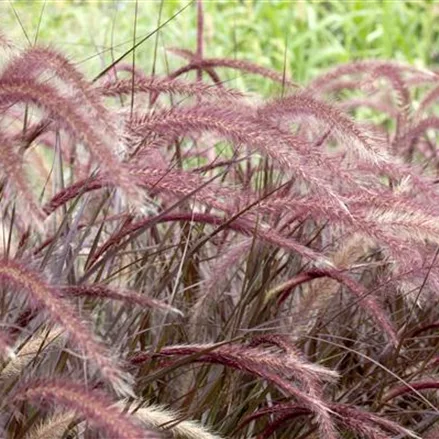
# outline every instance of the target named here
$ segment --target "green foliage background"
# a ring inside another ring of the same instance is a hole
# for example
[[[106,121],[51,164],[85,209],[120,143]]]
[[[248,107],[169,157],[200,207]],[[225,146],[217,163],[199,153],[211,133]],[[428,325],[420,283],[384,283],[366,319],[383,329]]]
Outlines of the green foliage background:
[[[305,81],[325,67],[359,58],[391,58],[421,66],[435,64],[439,35],[439,3],[424,1],[413,2],[368,0],[364,1],[252,1],[205,1],[205,56],[212,57],[224,56],[242,58],[282,70],[286,59],[287,72],[298,82]],[[136,2],[120,0],[106,1],[34,1],[1,2],[2,31],[20,46],[34,43],[38,30],[38,41],[52,44],[61,49],[91,73],[97,73],[105,65],[128,49],[133,43]],[[149,71],[155,62],[157,71],[162,72],[181,64],[174,56],[170,56],[161,48],[172,46],[195,48],[196,12],[195,4],[184,0],[139,0],[137,4],[137,19],[136,34],[138,38],[146,35],[187,5],[189,6],[159,31],[157,59],[153,56],[157,36],[150,37],[137,51],[135,60]]]

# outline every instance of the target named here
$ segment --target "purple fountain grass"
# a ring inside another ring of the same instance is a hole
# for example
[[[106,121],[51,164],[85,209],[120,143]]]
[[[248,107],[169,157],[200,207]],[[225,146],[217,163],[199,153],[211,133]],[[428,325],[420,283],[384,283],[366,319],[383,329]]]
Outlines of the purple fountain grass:
[[[290,383],[285,374],[291,374],[299,380],[303,380],[307,370],[296,363],[296,359],[292,362],[283,356],[279,357],[275,354],[269,355],[266,350],[242,346],[224,345],[217,347],[211,344],[206,345],[170,346],[163,348],[157,353],[139,353],[134,355],[131,361],[135,364],[140,364],[155,357],[190,356],[191,361],[197,362],[219,364],[243,371],[266,380],[276,386],[288,396],[292,396],[298,399],[316,415],[322,436],[328,439],[333,439],[337,437],[331,414],[325,402],[321,399],[320,392],[315,383],[305,392]]]
[[[247,416],[237,428],[236,430],[239,431],[244,427],[251,422],[263,417],[267,415],[276,415],[280,417],[288,415],[290,421],[295,417],[311,415],[311,411],[307,408],[299,404],[289,403],[278,403],[273,405],[270,407],[262,408]],[[272,434],[278,425],[271,424],[268,428]],[[267,430],[265,430],[265,434],[268,434]]]
[[[343,101],[339,106],[343,111],[347,112],[358,109],[360,107],[366,107],[376,111],[381,112],[385,114],[390,118],[394,118],[398,117],[398,110],[393,107],[393,105],[386,102],[381,99],[375,98],[351,98]]]
[[[40,141],[42,140],[41,137],[50,132],[54,128],[50,120],[46,119],[47,120],[41,120],[40,122],[28,125],[25,131],[21,130],[22,131],[14,136],[14,140],[22,142],[27,147],[33,142],[37,139]],[[53,140],[50,144],[53,148],[54,145]],[[22,118],[24,114],[20,114],[20,118]]]
[[[170,433],[173,437],[180,437],[188,439],[222,439],[222,436],[217,435],[209,429],[197,422],[192,420],[181,420],[181,413],[172,411],[161,406],[155,405],[147,405],[149,406],[136,407],[132,415],[136,417],[140,421],[148,426],[164,430],[166,433]]]
[[[285,377],[293,377],[303,384],[309,393],[319,393],[318,388],[324,381],[332,382],[338,378],[337,373],[321,366],[308,362],[299,351],[284,336],[273,334],[268,335],[253,338],[247,346],[226,345],[216,346],[212,344],[170,346],[162,348],[158,353],[151,354],[155,357],[164,357],[176,355],[183,355],[188,356],[193,354],[200,353],[202,357],[196,357],[194,361],[209,362],[215,362],[237,368],[241,370],[246,370],[252,366],[270,369]],[[140,352],[133,357],[132,362],[136,363],[145,361],[146,357]],[[258,348],[264,343],[280,349],[271,351]],[[241,357],[243,363],[242,367],[237,359]],[[248,366],[244,365],[248,360]]]
[[[381,68],[390,69],[401,74],[408,74],[427,83],[435,82],[437,79],[437,75],[430,71],[405,64],[387,60],[375,60],[364,60],[351,62],[337,66],[326,72],[321,74],[311,81],[307,87],[307,89],[313,92],[313,93],[330,87],[334,81],[338,81],[342,76],[351,75],[366,74]]]
[[[295,288],[305,283],[317,278],[324,277],[325,273],[320,270],[309,270],[300,273],[291,278],[279,285],[274,288],[267,293],[267,298],[270,299],[274,296],[274,297],[278,296],[278,304],[281,305],[289,296],[293,292]]]
[[[420,153],[421,159],[425,159],[425,161],[430,163],[437,168],[438,153],[430,139],[425,137],[417,140],[415,146],[408,150],[412,157],[416,147],[416,152]]]
[[[322,254],[320,254],[294,240],[283,237],[267,226],[253,218],[245,218],[241,216],[239,220],[234,218],[235,226],[230,226],[241,233],[249,235],[255,235],[261,239],[269,243],[298,253],[314,261],[319,264],[327,265],[331,265]],[[111,183],[104,180],[95,178],[88,181],[78,182],[57,194],[44,208],[45,213],[51,213],[65,203],[82,193],[92,190],[98,189]],[[164,171],[153,169],[148,172],[144,170],[135,172],[137,182],[141,180],[149,188],[158,189],[174,193],[178,192],[178,186],[181,182],[170,177],[168,171]],[[211,205],[216,208],[220,208],[225,205],[220,204],[216,199],[207,200],[202,193],[202,199],[197,200]],[[221,223],[225,220],[206,215],[205,221],[215,224]],[[185,188],[180,194],[187,196],[191,192]],[[229,222],[226,216],[225,221]]]
[[[437,72],[386,60],[357,61],[334,67],[299,90],[285,74],[240,59],[207,57],[212,39],[204,39],[207,7],[196,0],[196,41],[193,49],[169,49],[184,61],[177,71],[146,74],[138,56],[130,64],[121,61],[137,50],[135,44],[91,82],[72,61],[52,47],[30,47],[8,58],[0,75],[2,200],[3,252],[0,275],[4,287],[0,302],[4,331],[0,336],[0,351],[4,357],[15,345],[17,357],[3,362],[0,383],[5,402],[0,427],[11,438],[23,437],[40,425],[42,415],[33,402],[62,406],[79,418],[75,427],[68,417],[62,429],[111,437],[159,437],[134,419],[152,401],[174,413],[144,425],[178,432],[167,424],[193,419],[208,424],[223,437],[363,437],[373,439],[416,436],[408,427],[422,436],[435,420],[430,409],[436,405],[437,348],[439,269],[439,221],[438,162],[434,132],[439,126],[434,111],[439,92]],[[243,94],[221,79],[225,68],[260,77],[255,84],[273,81],[287,90],[279,99]],[[100,386],[111,384],[118,394],[137,396],[135,401],[112,400],[82,382],[85,377]],[[33,380],[42,369],[60,378]],[[60,332],[80,355],[70,355]],[[80,314],[88,311],[97,334]],[[40,230],[31,229],[37,219],[46,226]],[[40,318],[43,311],[49,320],[48,328]],[[135,374],[123,372],[125,362]],[[137,105],[126,105],[125,94]],[[180,79],[187,72],[195,79]]]
[[[18,133],[14,131],[12,138],[13,143],[19,145],[23,151],[29,150],[34,142],[47,147],[53,150],[57,150],[57,136],[59,133],[55,124],[48,118],[34,123],[27,122],[27,126],[20,129]],[[63,161],[70,164],[74,161],[74,158],[76,146],[73,139],[64,139],[60,152]],[[25,116],[23,112],[17,112],[14,114],[9,108],[5,115],[13,114],[16,119],[21,122]],[[43,160],[38,154],[34,154],[33,159],[43,161]],[[46,172],[42,175],[46,176],[48,172]],[[78,163],[75,168],[76,172],[76,167],[80,167]]]
[[[106,127],[94,120],[90,120],[81,110],[80,102],[76,102],[70,97],[61,95],[54,87],[32,81],[15,79],[9,80],[2,79],[0,83],[0,105],[21,103],[34,104],[47,112],[73,137],[85,143],[89,147],[90,151],[102,166],[104,170],[120,188],[124,190],[135,202],[138,198],[138,192],[132,178],[128,176],[127,170],[113,152],[114,140],[106,132]]]
[[[94,284],[90,285],[61,286],[60,289],[61,294],[66,297],[75,297],[106,298],[117,300],[129,304],[137,305],[145,308],[160,309],[182,315],[183,313],[176,308],[166,303],[156,299],[151,298],[144,294],[129,290],[112,288],[105,285]]]
[[[5,36],[1,31],[0,33],[0,48],[5,49],[14,49],[14,46],[11,40]]]
[[[167,77],[145,77],[139,78],[135,78],[134,85],[131,79],[127,79],[109,80],[96,86],[96,91],[100,94],[106,96],[116,96],[133,93],[149,93],[155,96],[164,93],[172,95],[179,94],[191,96],[195,96],[199,98],[212,98],[223,99],[226,101],[233,101],[244,97],[244,94],[234,89],[230,89],[223,87],[216,87],[209,84],[187,81],[179,79],[171,79]]]
[[[64,93],[68,90],[67,94],[71,96],[73,101],[80,101],[81,105],[77,107],[88,117],[98,120],[103,124],[109,132],[108,135],[116,139],[118,135],[115,121],[112,114],[106,108],[101,101],[101,96],[97,92],[85,78],[63,54],[50,47],[34,46],[24,51],[9,62],[2,73],[1,78],[10,81],[15,79],[18,81],[38,81],[43,72],[49,72],[55,75],[41,82],[49,83],[56,88],[61,88],[56,83],[56,79],[60,79],[64,84],[69,86],[62,89]]]
[[[224,185],[213,184],[213,181],[206,180],[194,173],[170,169],[161,169],[144,165],[141,168],[137,167],[130,167],[130,174],[132,178],[152,193],[170,193],[177,197],[184,197],[192,194],[196,196],[199,201],[221,211],[231,213],[235,213],[236,207],[242,197],[240,192]],[[65,203],[81,194],[105,187],[110,187],[114,186],[113,181],[105,176],[99,175],[93,177],[89,177],[81,181],[78,181],[70,186],[58,192],[42,209],[49,215]]]
[[[321,265],[331,265],[326,259],[324,255],[302,245],[293,239],[284,237],[260,222],[256,223],[254,220],[243,218],[235,218],[231,221],[227,218],[208,214],[188,212],[189,213],[176,213],[162,216],[158,219],[153,218],[148,218],[130,226],[127,230],[123,230],[117,235],[113,237],[96,253],[95,258],[100,255],[126,236],[136,231],[147,228],[151,223],[164,222],[187,221],[199,222],[206,224],[218,225],[220,227],[235,231],[246,236],[254,236],[266,242],[295,252]]]
[[[413,199],[423,196],[431,204],[436,205],[437,201],[438,193],[435,186],[435,179],[426,173],[422,172],[419,166],[415,164],[405,164],[398,160],[398,157],[394,156],[394,162],[387,165],[382,163],[380,172],[387,176],[391,181],[391,186],[396,193],[398,197],[403,198],[402,192],[409,195]],[[369,164],[362,162],[357,162],[352,168],[352,172],[366,173],[369,178],[371,174],[376,174],[378,170],[376,169],[375,165]],[[381,197],[380,190],[377,196]],[[395,182],[399,185],[395,187]]]
[[[330,279],[335,280],[338,284],[346,286],[351,293],[355,296],[360,307],[373,317],[375,321],[381,328],[387,336],[390,342],[394,345],[398,345],[398,338],[395,329],[388,316],[381,305],[371,293],[358,282],[342,271],[330,270],[317,270],[315,273],[307,276],[303,275],[296,278],[296,284],[291,280],[292,286],[296,286],[320,277],[326,277]],[[293,291],[290,287],[282,297],[282,301],[286,300],[287,295]]]
[[[431,322],[433,323],[426,324],[416,328],[407,336],[408,338],[415,337],[416,337],[422,333],[433,329],[438,329],[439,327],[439,322]]]
[[[391,158],[386,149],[386,145],[379,139],[375,139],[371,133],[367,133],[364,129],[360,129],[356,123],[348,116],[334,106],[316,98],[307,92],[300,92],[269,103],[258,110],[259,115],[262,119],[267,118],[274,120],[284,117],[301,120],[304,116],[311,116],[318,122],[322,122],[326,126],[331,128],[331,132],[339,138],[342,145],[347,142],[351,145],[353,150],[360,158],[377,165],[391,163]]]
[[[203,58],[204,44],[204,21],[203,4],[203,0],[197,0],[197,40],[195,58],[198,62],[202,62]],[[203,71],[201,68],[197,70],[197,81],[202,81],[202,75]]]
[[[108,396],[100,391],[91,389],[85,386],[72,382],[63,378],[64,379],[45,379],[33,380],[25,383],[15,390],[13,394],[9,398],[10,402],[28,401],[37,402],[48,403],[56,406],[61,405],[77,413],[92,426],[101,431],[108,437],[124,439],[159,439],[163,436],[159,434],[141,427],[134,418],[120,412],[118,408],[114,406],[115,401],[111,400]]]
[[[334,418],[342,428],[368,439],[385,439],[389,437],[388,434],[399,434],[419,439],[419,436],[394,422],[369,412],[364,411],[350,405],[337,403],[330,405],[332,411],[338,415]],[[270,422],[260,437],[261,439],[270,437],[287,422],[299,416],[309,415],[310,411],[304,407],[297,404],[287,403],[279,403],[270,407],[259,410],[246,418],[241,425],[241,428],[248,423],[263,416],[271,415],[276,417],[274,421]]]
[[[417,393],[421,390],[426,390],[439,389],[439,381],[434,378],[429,379],[425,379],[418,381],[410,381],[410,384],[399,385],[387,391],[383,398],[383,402],[387,402],[402,395],[413,392]]]
[[[49,437],[52,439],[56,439],[61,438],[75,419],[75,413],[71,411],[57,411],[31,430],[27,435],[27,439],[45,439]]]
[[[229,273],[231,268],[239,265],[239,259],[243,258],[250,249],[253,243],[253,238],[247,238],[233,247],[227,244],[221,254],[220,258],[216,260],[212,271],[203,287],[198,293],[196,301],[193,306],[190,314],[191,332],[195,340],[200,335],[198,329],[198,323],[207,317],[207,308],[216,303],[215,299],[220,291],[225,280],[224,273]]]
[[[322,95],[331,94],[336,95],[341,92],[348,90],[352,92],[358,90],[358,80],[352,79],[346,79],[342,77],[342,78],[335,80],[331,81],[329,84],[325,84],[323,91],[317,90],[311,92],[314,93],[318,96]]]
[[[10,360],[0,372],[0,381],[3,383],[12,382],[23,374],[30,365],[36,365],[39,359],[43,359],[48,351],[54,351],[63,347],[64,343],[63,330],[59,328],[56,328],[52,331],[46,331],[46,330],[35,332],[31,338],[18,339],[15,344],[16,355],[10,359]],[[23,320],[19,323],[23,323]]]
[[[418,118],[428,110],[429,110],[432,105],[439,99],[439,86],[437,85],[425,95],[419,105],[416,115]],[[437,78],[436,83],[439,79],[439,78]]]
[[[429,117],[423,118],[416,123],[412,125],[408,131],[405,135],[405,140],[410,143],[414,142],[428,130],[430,129],[439,130],[439,117],[433,116]]]
[[[213,68],[208,67],[204,66],[201,69],[197,67],[197,72],[201,70],[205,72],[209,76],[213,82],[217,87],[221,88],[223,83],[220,77]],[[195,59],[195,53],[191,51],[186,49],[176,48],[172,47],[167,50],[172,53],[185,59],[190,60]],[[171,76],[171,78],[176,78],[175,76]]]
[[[152,217],[148,217],[133,223],[128,224],[113,235],[99,248],[98,248],[93,256],[92,263],[98,260],[100,256],[109,250],[112,246],[116,245],[126,237],[140,230],[144,230],[153,224],[160,223],[184,221],[201,223],[215,225],[223,227],[227,230],[231,230],[245,234],[251,234],[251,232],[240,222],[239,217],[232,222],[228,223],[226,219],[221,217],[210,214],[190,212],[176,212],[165,215],[162,215],[158,218]]]
[[[197,60],[194,56],[188,64],[178,69],[170,74],[170,78],[176,78],[184,74],[193,70],[211,70],[217,68],[229,68],[251,74],[258,75],[289,87],[296,87],[298,85],[277,71],[259,65],[246,60],[240,60],[228,58],[205,58],[201,60]],[[175,51],[179,56],[183,53],[179,51]],[[172,52],[174,50],[168,49]],[[186,52],[187,55],[190,52]]]
[[[112,66],[111,70],[108,71],[107,75],[111,77],[114,81],[118,79],[118,72],[125,72],[135,76],[137,78],[146,78],[147,76],[143,70],[143,69],[137,66],[133,66],[133,63],[120,62]],[[102,78],[106,78],[105,74]]]
[[[401,243],[410,241],[423,243],[425,239],[436,243],[437,229],[435,217],[437,213],[433,208],[426,208],[424,204],[411,199],[402,197],[387,190],[372,194],[366,190],[363,195],[356,192],[344,195],[344,201],[350,213],[348,214],[342,211],[334,211],[332,205],[325,206],[320,197],[316,196],[296,197],[277,197],[273,196],[258,202],[254,209],[261,213],[268,213],[274,216],[279,216],[287,213],[298,220],[310,217],[319,220],[325,220],[330,218],[332,223],[342,225],[351,233],[359,233],[374,239],[381,244],[385,244],[397,259]]]
[[[266,155],[274,160],[280,165],[282,170],[300,178],[311,185],[313,189],[320,192],[331,199],[334,204],[334,208],[345,209],[335,190],[327,180],[331,177],[323,178],[321,167],[322,158],[318,152],[310,147],[309,143],[299,137],[281,130],[273,124],[268,122],[266,117],[257,117],[252,108],[244,105],[239,107],[224,106],[220,107],[209,104],[201,104],[190,107],[177,107],[173,109],[146,115],[136,120],[131,126],[133,137],[142,142],[152,133],[162,136],[163,145],[169,144],[176,138],[206,131],[212,131],[227,139],[235,145],[246,145],[253,149]],[[332,167],[331,159],[327,164]]]
[[[303,214],[306,217],[314,212],[322,219],[330,218],[334,221],[340,221],[356,232],[360,232],[387,244],[394,255],[398,255],[402,244],[400,232],[408,233],[406,238],[422,240],[426,238],[434,238],[436,228],[434,218],[421,211],[415,212],[413,205],[401,204],[401,210],[383,208],[377,205],[377,198],[372,197],[363,215],[336,215],[331,207],[325,210],[319,199],[304,199]],[[177,195],[183,196],[188,194],[201,185],[202,180],[189,176],[182,178],[167,171],[159,173],[155,170],[145,174],[148,178],[147,186],[156,190],[167,190]],[[300,199],[296,199],[292,203],[284,199],[269,199],[257,203],[257,210],[273,214],[279,214],[291,208],[291,213],[300,219]],[[58,194],[50,204],[50,211],[86,190],[99,188],[99,184],[95,181],[80,183],[65,189],[63,193]],[[218,197],[222,192],[222,188],[215,189],[207,188],[198,192],[198,200],[227,212],[233,213],[231,207],[218,202]],[[291,240],[282,242],[273,231],[269,232],[261,227],[258,232],[262,239],[285,248],[290,248],[314,259],[316,258],[305,249],[296,245],[293,248]],[[242,232],[253,230],[244,215],[230,228]],[[153,219],[146,219],[145,222],[141,221],[134,228],[128,229],[128,234],[147,225]],[[230,196],[239,200],[239,193],[226,191],[221,197],[226,200]],[[182,191],[182,181],[188,182],[188,178],[194,179],[194,185]],[[360,202],[354,200],[355,209],[351,209],[352,212],[359,212]],[[224,220],[212,217],[210,224],[218,224]],[[125,237],[125,231],[114,239],[113,243]],[[387,205],[395,205],[395,199],[388,198]],[[104,248],[97,253],[98,255],[108,248],[108,243]],[[381,194],[379,199],[384,201],[385,194]],[[168,220],[178,220],[178,218],[170,216]],[[201,213],[196,221],[202,219]],[[203,221],[208,220],[206,215]],[[398,231],[396,234],[392,229]],[[185,219],[189,219],[188,214]],[[411,232],[416,232],[415,236]]]
[[[73,92],[73,96],[77,95],[81,101],[81,107],[87,105],[88,109],[93,111],[93,117],[96,117],[108,126],[110,130],[112,127],[111,115],[101,102],[100,96],[83,76],[64,55],[52,48],[39,46],[35,46],[26,50],[10,61],[2,73],[1,78],[7,80],[11,80],[15,78],[18,80],[30,80],[37,79],[41,73],[47,70],[52,72],[63,81],[69,85]]]
[[[387,434],[397,434],[414,438],[420,439],[420,437],[409,430],[392,421],[386,419],[382,417],[346,404],[331,404],[331,409],[336,413],[337,413],[340,424],[346,428],[357,434],[361,434],[372,439],[383,439],[389,436]]]
[[[428,429],[428,431],[426,431],[423,439],[434,439],[439,436],[439,427],[435,424],[433,427]]]
[[[272,198],[261,201],[258,205],[259,211],[279,215],[286,212],[298,219],[305,219],[310,216],[317,220],[324,220],[330,218],[333,225],[342,225],[351,233],[359,233],[373,239],[393,252],[396,258],[401,244],[410,241],[422,243],[426,240],[437,244],[437,223],[436,219],[437,209],[433,206],[427,206],[423,203],[402,195],[393,193],[387,190],[374,193],[369,192],[345,194],[344,201],[350,213],[349,215],[334,211],[331,205],[325,206],[318,197],[298,197]]]
[[[55,211],[55,210],[64,205],[69,201],[81,194],[91,191],[111,186],[111,182],[102,178],[87,178],[71,185],[55,194],[53,198],[47,203],[43,206],[43,210],[48,216]]]
[[[262,121],[255,118],[254,111],[251,107],[219,106],[205,103],[201,105],[175,107],[171,109],[144,115],[131,123],[131,128],[134,135],[142,139],[151,132],[162,135],[168,143],[175,138],[205,131],[213,131],[237,144],[255,145],[271,156],[284,166],[294,168],[299,166],[296,150],[300,151],[306,149],[306,143],[300,139],[284,135],[275,127],[264,126]]]
[[[11,186],[18,201],[20,219],[24,220],[25,226],[29,226],[33,222],[42,231],[43,225],[45,215],[41,208],[34,199],[29,182],[28,182],[24,171],[22,151],[20,155],[20,143],[17,144],[12,137],[0,132],[0,142],[4,151],[0,158],[2,176]]]
[[[331,198],[335,198],[330,182],[337,178],[349,181],[352,185],[356,185],[353,175],[340,166],[340,159],[336,160],[322,150],[320,141],[325,141],[326,137],[311,145],[306,139],[295,135],[288,131],[282,130],[277,126],[256,116],[255,109],[247,105],[241,104],[233,106],[227,105],[220,108],[214,105],[205,103],[197,106],[179,107],[168,110],[162,110],[151,113],[135,115],[133,119],[128,123],[131,138],[130,142],[138,146],[139,150],[135,159],[141,167],[142,160],[146,160],[155,148],[163,148],[169,145],[177,137],[189,136],[209,132],[213,132],[230,141],[237,151],[244,145],[248,145],[251,149],[273,158],[280,166],[279,172],[287,171],[295,176],[300,176],[306,183],[311,183],[314,190],[322,192]],[[323,161],[328,169],[328,173],[323,173],[321,168]]]
[[[416,217],[416,215],[404,213],[382,211],[382,216],[378,215],[379,211],[375,208],[373,217],[373,221],[358,217],[358,225],[363,224],[367,234],[381,239],[388,244],[395,255],[401,248],[401,242],[395,237],[393,242],[387,238],[386,234],[379,228],[379,221],[389,221],[393,228],[398,226],[408,227],[410,231],[414,229],[421,240],[435,233],[435,228],[427,230],[426,215]],[[286,239],[267,229],[261,223],[256,230],[247,219],[242,216],[226,227],[233,230],[250,235],[256,233],[258,237],[277,246],[290,249],[316,261],[323,261],[322,257],[308,249],[295,243],[290,239]],[[357,297],[364,308],[373,315],[376,320],[394,342],[396,338],[394,330],[380,307],[373,298],[368,296],[363,288],[351,278],[345,274],[336,270],[326,270],[326,275],[347,286]],[[156,222],[155,218],[148,218],[133,225],[129,225],[127,229],[121,231],[110,239],[94,256],[94,261],[106,250],[129,234],[146,227]],[[161,218],[160,222],[165,221],[186,220],[208,222],[206,223],[221,225],[224,220],[220,217],[203,214],[184,213],[179,216],[174,214]],[[166,189],[168,187],[175,191],[177,182],[173,181],[168,184],[165,179],[169,177],[169,173],[155,185]],[[279,207],[285,209],[288,205],[285,201],[279,199]],[[214,207],[221,207],[214,199]],[[148,176],[157,175],[153,170]],[[269,206],[273,207],[273,202],[267,202]],[[306,209],[308,215],[311,209]],[[188,191],[180,195],[187,195]],[[413,222],[417,220],[418,226]],[[318,206],[317,201],[313,206]],[[211,197],[216,198],[217,194]],[[397,230],[404,230],[400,227]],[[404,217],[406,220],[404,225]],[[434,226],[434,222],[430,223]]]
[[[367,87],[368,84],[372,84],[377,78],[384,77],[389,82],[396,94],[396,105],[400,112],[402,117],[408,118],[411,105],[411,97],[409,89],[403,78],[399,69],[392,65],[387,63],[384,63],[377,66],[371,71],[371,75],[367,79],[363,79],[364,87]]]
[[[0,356],[3,358],[14,358],[15,356],[14,350],[11,346],[10,336],[2,331],[0,331]]]
[[[84,352],[86,358],[93,362],[99,369],[101,375],[107,379],[119,394],[131,394],[131,377],[120,368],[117,360],[113,359],[108,349],[101,343],[97,339],[76,313],[71,305],[64,299],[60,299],[60,292],[44,280],[40,274],[30,269],[21,263],[3,258],[0,264],[0,279],[15,290],[26,292],[30,302],[35,306],[46,310],[50,319],[63,327],[67,332],[70,339],[78,349]]]
[[[310,362],[305,358],[303,354],[292,342],[288,337],[281,334],[270,333],[252,338],[249,344],[249,347],[257,347],[265,344],[279,348],[282,352],[286,354],[284,361],[285,361],[285,366],[289,369],[289,373],[295,373],[300,375],[300,379],[307,385],[309,391],[314,391],[313,388],[324,382],[333,382],[340,377],[338,373],[327,368]]]
[[[176,55],[188,60],[195,57],[195,53],[191,50],[179,47],[167,47],[166,50]]]
[[[399,157],[391,154],[385,140],[355,123],[351,118],[336,107],[312,96],[307,92],[301,92],[274,101],[260,108],[259,113],[260,118],[270,118],[275,121],[280,118],[295,119],[311,115],[317,121],[331,127],[331,132],[339,138],[341,146],[347,143],[353,147],[348,149],[346,153],[354,152],[358,163],[366,167],[370,165],[370,170],[375,169],[375,173],[382,173],[396,179],[410,178],[413,185],[433,199],[437,199],[437,192],[429,183],[429,179],[417,173],[415,167],[403,164]]]

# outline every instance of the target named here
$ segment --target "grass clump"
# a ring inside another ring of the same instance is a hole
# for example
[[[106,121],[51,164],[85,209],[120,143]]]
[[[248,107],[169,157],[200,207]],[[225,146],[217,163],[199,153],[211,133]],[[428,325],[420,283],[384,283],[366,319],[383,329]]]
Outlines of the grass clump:
[[[1,307],[0,352],[1,435],[8,438],[166,438],[344,438],[433,437],[437,428],[438,348],[435,332],[438,328],[439,240],[436,131],[439,124],[434,112],[439,93],[439,78],[436,71],[399,62],[373,59],[339,64],[300,86],[284,72],[232,57],[205,56],[205,16],[201,0],[197,2],[196,49],[171,48],[182,64],[176,70],[153,74],[126,59],[138,46],[134,46],[91,80],[59,50],[38,44],[20,51],[5,37],[0,37],[3,65],[0,76],[0,141],[2,252],[0,260]],[[226,69],[257,77],[274,91],[269,98],[235,89],[223,76]]]

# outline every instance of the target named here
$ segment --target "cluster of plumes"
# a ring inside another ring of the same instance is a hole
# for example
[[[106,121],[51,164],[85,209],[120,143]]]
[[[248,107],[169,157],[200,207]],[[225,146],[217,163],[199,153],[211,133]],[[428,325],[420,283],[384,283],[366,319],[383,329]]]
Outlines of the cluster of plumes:
[[[318,437],[334,439],[345,432],[364,438],[418,437],[436,426],[438,397],[428,391],[439,387],[435,331],[439,326],[438,302],[439,272],[439,193],[436,188],[439,165],[435,135],[439,122],[434,112],[439,95],[439,76],[431,71],[387,61],[358,61],[334,68],[300,87],[283,74],[247,61],[203,56],[203,13],[199,0],[197,50],[170,49],[186,63],[166,76],[148,75],[136,66],[117,62],[94,80],[88,80],[69,59],[53,48],[33,47],[19,52],[0,36],[4,64],[0,73],[1,212],[3,251],[0,261],[1,321],[0,339],[2,408],[1,427],[8,437],[60,438],[70,430],[80,437],[90,428],[109,438],[161,438],[164,433],[186,438],[253,437]],[[255,99],[221,79],[228,68],[275,83],[279,96]]]

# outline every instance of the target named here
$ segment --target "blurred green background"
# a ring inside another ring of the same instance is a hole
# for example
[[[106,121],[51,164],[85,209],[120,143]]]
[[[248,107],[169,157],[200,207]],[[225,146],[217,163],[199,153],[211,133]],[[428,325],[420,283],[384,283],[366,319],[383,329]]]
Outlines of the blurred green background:
[[[287,72],[298,82],[305,82],[327,67],[354,59],[373,58],[393,59],[421,66],[437,64],[439,45],[439,3],[428,1],[407,2],[401,1],[276,1],[205,1],[205,57],[234,57],[246,59],[282,71],[285,60]],[[1,1],[0,6],[2,32],[21,47],[34,43],[38,32],[38,42],[49,43],[60,49],[79,64],[86,73],[95,74],[133,45],[136,2],[119,0],[107,1]],[[182,61],[165,51],[165,47],[195,48],[196,34],[196,4],[183,0],[138,0],[136,35],[139,40],[184,7],[189,6],[136,50],[136,63],[149,74],[155,63],[157,73],[182,65]],[[236,85],[245,79],[235,71]],[[157,57],[153,56],[157,45]]]

